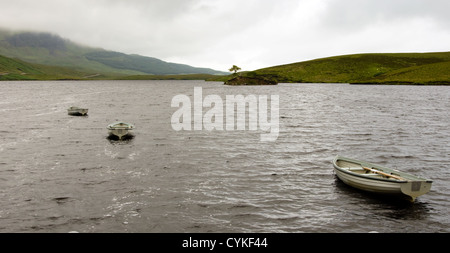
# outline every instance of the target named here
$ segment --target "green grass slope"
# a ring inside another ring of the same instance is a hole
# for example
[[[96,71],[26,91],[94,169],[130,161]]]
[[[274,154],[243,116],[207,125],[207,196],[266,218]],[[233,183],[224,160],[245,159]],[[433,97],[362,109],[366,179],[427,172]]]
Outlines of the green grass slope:
[[[450,84],[450,52],[444,52],[440,53],[409,53],[387,54],[363,54],[339,56],[320,59],[266,68],[247,73],[246,75],[260,75],[269,77],[275,79],[279,82],[322,83],[364,83],[387,84]]]
[[[398,69],[378,76],[372,79],[367,80],[363,80],[354,83],[362,83],[385,84],[423,84],[446,85],[450,85],[450,61],[442,62],[411,67]]]
[[[6,57],[0,55],[0,80],[48,80],[75,80],[98,79],[106,78],[106,76],[84,72],[76,70],[66,67],[50,66],[38,64],[28,63],[17,59],[13,59]]]
[[[87,72],[67,67],[52,66],[25,62],[21,60],[5,57],[0,55],[0,81],[9,80],[103,80],[107,79],[122,80],[207,80],[205,81],[214,80],[220,77],[224,78],[226,76],[220,76],[208,74],[198,74],[176,75],[142,75],[124,76],[122,75],[118,76],[114,74],[97,74],[94,72]]]

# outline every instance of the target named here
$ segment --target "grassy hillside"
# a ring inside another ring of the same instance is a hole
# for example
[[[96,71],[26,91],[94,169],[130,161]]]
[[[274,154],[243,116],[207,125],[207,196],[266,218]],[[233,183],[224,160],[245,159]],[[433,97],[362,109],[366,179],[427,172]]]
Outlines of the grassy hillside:
[[[397,70],[392,71],[368,80],[363,80],[354,83],[363,83],[386,84],[427,84],[446,85],[450,85],[450,61],[446,61],[448,62],[443,62],[410,67],[406,68],[402,68]]]
[[[94,72],[89,72],[81,71],[68,67],[53,66],[30,63],[25,62],[21,60],[5,57],[0,55],[0,81],[5,80],[81,80],[104,79],[135,80],[210,80],[212,81],[218,78],[226,78],[226,76],[220,76],[208,74],[198,74],[176,75],[139,75],[125,76],[121,75],[119,76],[112,74],[97,74]]]
[[[258,70],[245,74],[250,76],[259,75],[265,76],[276,79],[279,82],[320,83],[368,83],[391,84],[450,84],[450,52],[444,52],[442,53],[410,53],[388,54],[363,54],[340,56],[320,59],[278,66]]]
[[[95,74],[87,72],[78,71],[67,67],[59,67],[36,64],[28,63],[17,59],[13,59],[5,57],[0,55],[0,81],[3,80],[62,80],[66,79],[75,80],[98,79],[107,78],[106,76],[102,75]]]

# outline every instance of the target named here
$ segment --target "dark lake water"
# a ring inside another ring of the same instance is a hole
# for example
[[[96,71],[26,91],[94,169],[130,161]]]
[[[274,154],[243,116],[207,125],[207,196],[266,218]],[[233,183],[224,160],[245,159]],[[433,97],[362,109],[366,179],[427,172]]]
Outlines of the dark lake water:
[[[173,232],[256,232],[308,232],[450,232],[450,116],[450,87],[436,86],[358,86],[343,84],[283,84],[267,87],[231,87],[200,81],[57,81],[53,82],[0,82],[0,232]],[[194,87],[202,87],[203,95],[217,95],[225,99],[226,95],[279,95],[279,136],[275,142],[260,142],[261,131],[173,131],[170,118],[177,108],[171,107],[171,99],[178,94],[194,95]],[[337,154],[369,161],[425,177],[434,180],[431,192],[418,198],[413,204],[396,199],[388,199],[349,188],[338,180],[333,171],[332,160]],[[109,140],[106,126],[118,120],[133,123],[136,127],[133,138],[125,141]],[[69,117],[66,109],[71,106],[89,107],[89,117]]]

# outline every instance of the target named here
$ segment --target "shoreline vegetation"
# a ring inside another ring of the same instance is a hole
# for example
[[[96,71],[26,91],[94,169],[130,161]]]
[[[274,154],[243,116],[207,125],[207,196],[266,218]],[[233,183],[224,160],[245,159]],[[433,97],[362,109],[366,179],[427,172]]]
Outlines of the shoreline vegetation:
[[[230,78],[223,83],[226,85],[234,86],[239,85],[254,85],[258,86],[263,85],[277,85],[278,81],[269,77],[263,76],[256,76],[258,75],[253,76],[233,74]]]

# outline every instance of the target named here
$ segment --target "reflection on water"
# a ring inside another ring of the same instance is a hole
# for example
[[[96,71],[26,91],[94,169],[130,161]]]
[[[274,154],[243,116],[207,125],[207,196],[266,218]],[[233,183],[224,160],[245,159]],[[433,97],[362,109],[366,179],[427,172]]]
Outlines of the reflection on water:
[[[448,110],[450,106],[450,87],[386,86],[355,86],[343,84],[284,84],[268,87],[231,87],[216,83],[193,81],[88,81],[84,82],[0,82],[2,93],[0,116],[5,124],[0,124],[0,232],[275,232],[450,232],[450,180],[450,138]],[[261,131],[174,131],[171,126],[171,116],[178,109],[170,107],[172,98],[178,94],[193,95],[195,87],[203,87],[203,96],[217,95],[224,99],[226,95],[280,95],[280,133],[276,142],[260,142]],[[431,192],[418,198],[414,203],[359,191],[345,185],[337,179],[333,171],[332,160],[337,154],[367,161],[419,175],[434,180]],[[131,138],[123,140],[109,139],[106,127],[117,118],[140,125]],[[89,108],[89,117],[74,117],[67,115],[67,108],[74,105]]]
[[[112,144],[116,144],[120,143],[125,144],[130,143],[135,137],[136,136],[132,134],[128,134],[124,136],[121,137],[123,138],[120,138],[117,136],[111,134],[106,137],[111,143]]]
[[[383,216],[389,219],[398,220],[426,220],[431,210],[429,203],[419,202],[413,203],[406,199],[396,196],[381,194],[367,192],[353,188],[345,184],[336,177],[336,190],[338,194],[358,199],[367,206],[367,211],[372,210],[372,213],[367,215]]]

